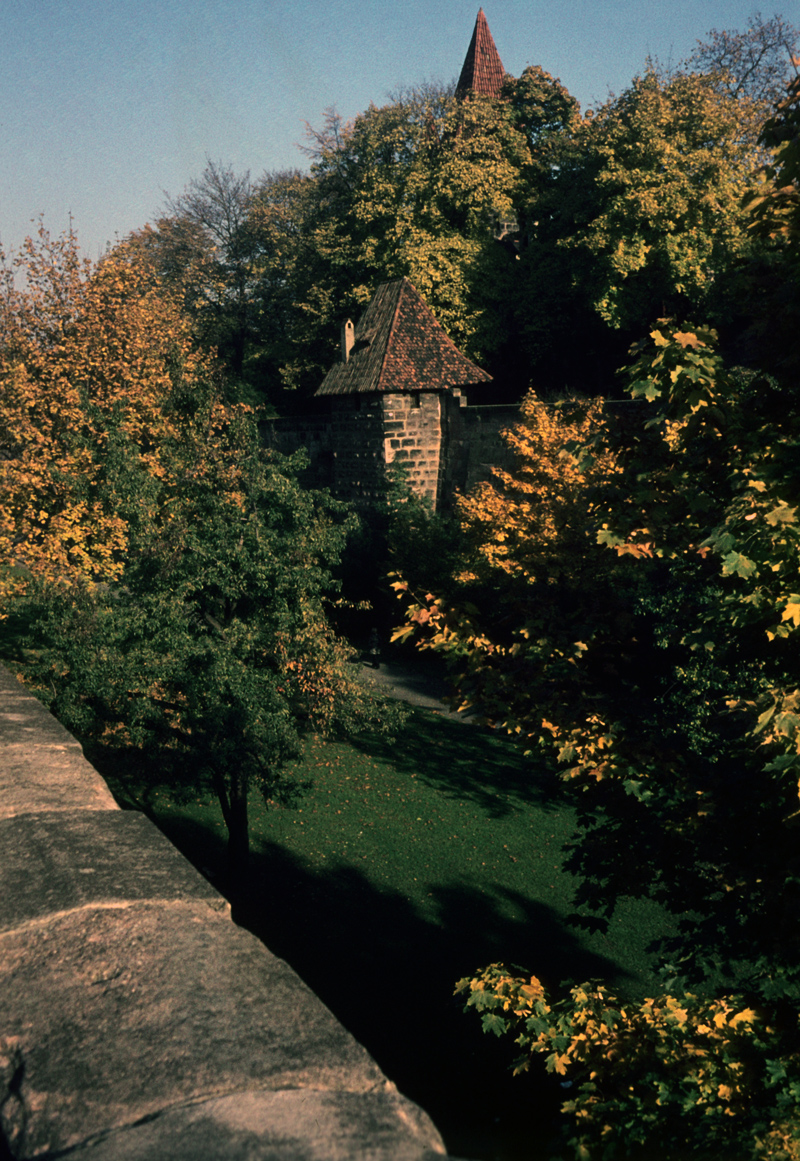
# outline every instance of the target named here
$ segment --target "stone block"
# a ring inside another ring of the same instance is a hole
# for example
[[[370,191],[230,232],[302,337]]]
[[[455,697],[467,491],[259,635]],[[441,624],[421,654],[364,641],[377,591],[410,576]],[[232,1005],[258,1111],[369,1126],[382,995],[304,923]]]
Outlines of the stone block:
[[[95,810],[118,810],[117,806],[106,784],[84,757],[80,745],[34,696],[23,687],[12,674],[0,666],[0,819],[32,811],[86,809]]]
[[[78,911],[0,935],[0,1038],[14,1044],[21,1059],[19,1092],[25,1134],[11,1156],[26,1157],[72,1147],[96,1135],[126,1126],[175,1105],[257,1089],[341,1090],[361,1094],[383,1090],[387,1083],[374,1061],[295,974],[257,940],[201,901]]]
[[[133,901],[157,901],[202,900],[220,911],[228,908],[224,899],[145,816],[135,811],[68,811],[26,815],[0,821],[0,932],[63,912],[93,906],[120,906]]]
[[[26,743],[37,746],[52,745],[74,749],[82,753],[80,745],[37,698],[4,668],[0,667],[0,742],[11,745]]]
[[[147,1161],[168,1157],[172,1161],[273,1161],[410,1161],[435,1161],[445,1152],[437,1131],[424,1112],[390,1088],[367,1094],[336,1093],[314,1090],[240,1093],[167,1110],[155,1119],[123,1129],[69,1155],[79,1161]]]
[[[90,1161],[218,1161],[338,1161],[358,1157],[373,1161],[432,1161],[445,1152],[441,1138],[425,1113],[400,1095],[367,1053],[283,961],[232,922],[227,904],[141,813],[121,811],[75,741],[24,688],[0,669],[0,875],[0,1157],[15,1161],[65,1154]]]
[[[0,743],[0,818],[11,818],[30,811],[117,810],[117,806],[106,784],[83,757],[80,748],[38,747],[33,753],[28,746],[4,745]]]

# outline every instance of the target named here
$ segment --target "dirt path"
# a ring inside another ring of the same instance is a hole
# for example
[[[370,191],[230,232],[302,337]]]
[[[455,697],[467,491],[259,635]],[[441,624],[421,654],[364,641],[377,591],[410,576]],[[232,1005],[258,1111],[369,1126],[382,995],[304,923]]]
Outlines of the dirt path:
[[[365,682],[372,684],[385,694],[413,705],[432,710],[447,718],[468,724],[475,724],[474,715],[454,712],[443,702],[449,689],[444,677],[425,668],[394,660],[382,661],[376,668],[366,664],[362,664],[362,677]]]

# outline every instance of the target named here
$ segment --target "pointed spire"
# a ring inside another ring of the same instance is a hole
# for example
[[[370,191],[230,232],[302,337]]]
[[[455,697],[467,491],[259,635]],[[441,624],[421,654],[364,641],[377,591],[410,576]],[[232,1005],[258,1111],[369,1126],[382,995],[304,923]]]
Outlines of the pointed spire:
[[[456,89],[456,95],[462,97],[472,93],[494,97],[499,97],[505,74],[504,69],[487,22],[486,17],[481,7],[478,14],[473,34]]]

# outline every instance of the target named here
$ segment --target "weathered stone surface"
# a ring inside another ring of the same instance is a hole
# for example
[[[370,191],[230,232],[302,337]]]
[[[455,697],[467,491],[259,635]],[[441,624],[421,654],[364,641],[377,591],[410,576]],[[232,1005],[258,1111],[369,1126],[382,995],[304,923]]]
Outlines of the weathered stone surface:
[[[0,666],[0,727],[4,741],[15,743],[25,741],[37,745],[54,743],[80,750],[80,746],[72,736],[50,713],[45,706],[26,689],[11,672]]]
[[[10,1151],[12,1157],[21,1156],[24,1142],[25,1126],[25,1111],[19,1090],[24,1069],[24,1065],[18,1041],[14,1038],[5,1038],[0,1035],[0,1156],[5,1160]]]
[[[0,767],[0,818],[10,818],[32,811],[118,810],[117,806],[106,784],[83,757],[79,750],[66,753],[57,747],[40,747],[34,755],[22,747],[3,745]]]
[[[255,939],[201,902],[168,905],[133,904],[121,909],[85,910],[0,935],[0,1036],[18,1045],[23,1065],[20,1093],[26,1124],[22,1157],[69,1147],[107,1130],[129,1124],[174,1105],[212,1096],[258,1089],[312,1088],[364,1093],[383,1090],[388,1083],[373,1060],[292,971]]]
[[[37,749],[55,748],[66,753],[75,752],[82,756],[82,749],[80,745],[34,696],[2,690],[0,694],[0,726],[4,745],[20,745],[33,746]]]
[[[410,483],[417,494],[428,498],[435,506],[441,499],[439,493],[440,471],[442,460],[442,402],[438,393],[417,393],[413,396],[390,395],[384,396],[384,432],[383,457],[387,465],[401,461],[408,471]]]
[[[228,907],[225,901],[145,816],[137,812],[100,810],[70,813],[63,811],[0,820],[0,931],[12,929],[28,922],[81,907],[123,904],[130,901],[203,899],[218,910]]]
[[[0,746],[3,752],[0,767],[0,818],[8,818],[32,811],[89,809],[94,810],[116,810],[117,806],[105,782],[84,757],[79,744],[35,697],[26,691],[7,670],[0,667]]]
[[[87,764],[76,741],[9,675],[0,668],[0,1157],[20,1161],[64,1154],[102,1161],[158,1159],[206,1161],[266,1158],[276,1161],[337,1161],[356,1157],[384,1161],[431,1161],[445,1150],[427,1115],[400,1096],[366,1052],[283,961],[231,921],[228,905],[142,814],[120,811],[99,775]]]
[[[84,1161],[153,1161],[154,1157],[180,1161],[339,1161],[433,1161],[444,1152],[438,1132],[424,1112],[393,1090],[365,1094],[334,1093],[305,1089],[276,1092],[253,1092],[237,1094],[169,1110],[153,1120],[117,1132],[93,1144],[75,1150],[70,1156]]]

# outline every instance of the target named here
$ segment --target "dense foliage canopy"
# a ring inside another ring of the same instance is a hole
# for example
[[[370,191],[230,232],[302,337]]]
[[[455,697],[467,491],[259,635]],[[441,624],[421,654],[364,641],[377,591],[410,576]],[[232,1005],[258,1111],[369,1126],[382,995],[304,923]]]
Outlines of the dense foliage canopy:
[[[0,301],[0,420],[3,468],[0,484],[0,557],[6,562],[0,586],[13,585],[15,574],[6,568],[10,561],[25,570],[52,578],[65,575],[101,580],[118,579],[125,556],[131,525],[141,520],[149,483],[162,479],[167,471],[164,455],[181,428],[180,400],[192,396],[210,376],[209,360],[193,345],[187,321],[172,298],[160,292],[143,267],[115,253],[94,269],[80,255],[74,234],[52,240],[43,228],[37,240],[29,240],[16,265],[23,277],[21,290],[8,269]]]
[[[327,732],[392,725],[351,677],[350,652],[328,624],[334,573],[353,522],[343,505],[298,485],[298,464],[264,450],[250,403],[310,397],[331,361],[341,320],[358,314],[382,280],[409,276],[457,344],[518,399],[535,382],[509,439],[518,462],[458,501],[459,535],[441,546],[448,524],[401,496],[389,515],[410,621],[399,637],[419,634],[450,659],[461,701],[552,759],[574,797],[580,827],[568,863],[578,877],[576,923],[603,927],[623,896],[651,897],[675,916],[675,933],[661,945],[664,994],[621,1004],[594,983],[551,997],[538,980],[494,964],[458,985],[489,1030],[517,1037],[520,1070],[538,1053],[572,1088],[565,1103],[577,1156],[800,1157],[800,870],[796,854],[800,777],[800,431],[798,385],[800,366],[800,80],[756,137],[765,109],[792,70],[798,31],[781,18],[754,19],[746,33],[713,32],[688,62],[668,71],[651,62],[625,91],[585,114],[560,83],[538,66],[506,81],[501,99],[457,99],[448,87],[420,85],[345,123],[334,112],[310,137],[311,171],[269,174],[255,182],[217,163],[95,266],[81,259],[74,236],[29,241],[0,293],[0,611],[28,625],[25,672],[62,718],[82,734],[154,752],[189,786],[208,779],[223,806],[235,872],[246,864],[248,792],[281,793],[281,768],[306,728]]]
[[[548,745],[574,793],[580,824],[568,863],[579,877],[577,923],[604,924],[625,895],[655,898],[675,916],[676,932],[661,945],[665,996],[622,1006],[600,988],[586,984],[555,1003],[532,981],[496,966],[461,984],[489,1030],[513,1032],[523,1050],[522,1067],[537,1052],[577,1087],[564,1109],[573,1116],[572,1138],[579,1156],[799,1156],[800,1147],[800,959],[796,829],[800,812],[800,671],[796,657],[800,617],[800,433],[795,335],[775,377],[725,364],[713,329],[662,321],[635,347],[624,377],[629,401],[591,407],[584,402],[558,407],[531,398],[510,438],[520,458],[518,471],[500,473],[459,505],[473,544],[450,591],[416,596],[405,633],[423,627],[430,645],[449,656],[463,700],[534,747]],[[749,220],[784,250],[785,269],[796,263],[799,87],[797,83],[764,136],[777,150]]]
[[[497,390],[520,399],[533,378],[541,389],[609,393],[613,374],[632,339],[660,316],[701,317],[723,328],[740,326],[730,272],[763,251],[760,241],[747,231],[741,200],[764,156],[756,140],[768,100],[791,73],[797,29],[777,16],[740,32],[713,32],[688,61],[668,71],[652,61],[627,89],[584,114],[562,84],[537,65],[526,68],[519,78],[507,77],[501,99],[457,98],[448,86],[425,84],[396,93],[383,107],[372,106],[349,123],[330,110],[322,126],[308,131],[310,172],[271,173],[256,181],[213,162],[181,195],[168,201],[154,228],[140,232],[137,241],[163,276],[180,284],[200,337],[218,349],[244,397],[263,396],[280,408],[291,390],[301,400],[314,392],[332,359],[342,320],[359,315],[379,282],[404,275],[415,284],[457,345],[496,376]]]

